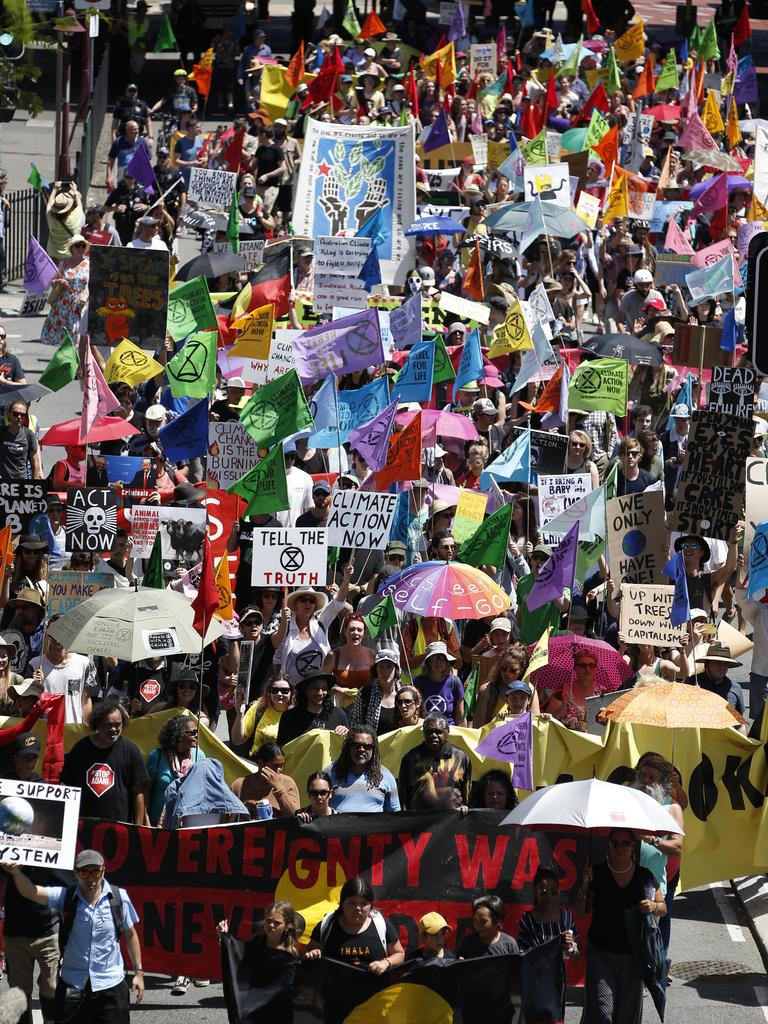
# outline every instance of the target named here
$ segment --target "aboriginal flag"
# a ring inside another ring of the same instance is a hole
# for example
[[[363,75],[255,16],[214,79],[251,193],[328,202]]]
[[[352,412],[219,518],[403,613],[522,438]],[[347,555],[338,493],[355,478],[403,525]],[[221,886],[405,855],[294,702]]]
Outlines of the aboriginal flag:
[[[290,252],[288,246],[272,257],[257,271],[250,274],[248,282],[234,300],[230,317],[231,322],[264,305],[275,304],[275,318],[288,314],[291,287],[290,272]]]
[[[222,936],[221,949],[223,990],[230,1024],[275,1024],[279,1021],[290,1022],[293,1018],[292,1012],[294,979],[299,965],[299,959],[287,951],[269,949],[261,937],[244,942],[225,932]]]

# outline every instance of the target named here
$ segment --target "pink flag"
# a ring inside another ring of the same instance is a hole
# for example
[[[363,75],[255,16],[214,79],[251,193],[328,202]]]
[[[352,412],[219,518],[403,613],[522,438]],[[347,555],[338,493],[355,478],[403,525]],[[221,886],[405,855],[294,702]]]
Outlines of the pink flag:
[[[734,253],[733,247],[731,241],[727,238],[719,242],[713,244],[702,250],[696,252],[691,261],[695,265],[701,268],[709,266],[720,261],[723,257]],[[737,261],[734,261],[734,285],[741,288],[743,285]]]
[[[689,121],[697,111],[697,94],[695,74],[693,76],[687,73],[688,79],[688,85],[686,111],[686,117]]]
[[[504,25],[500,30],[497,39],[497,61],[502,63],[507,61],[507,55],[506,51],[507,47],[507,41],[506,28]]]
[[[729,53],[726,62],[728,68],[735,74],[738,67],[738,59],[736,53],[734,42],[734,35],[732,32],[731,36]]]
[[[701,213],[708,214],[713,214],[727,206],[727,177],[725,173],[719,173],[698,197],[692,211],[694,216]]]
[[[83,372],[83,405],[79,439],[80,444],[86,444],[88,434],[94,422],[98,419],[107,415],[119,404],[106,381],[100,368],[94,359],[90,344],[86,344]]]
[[[706,149],[719,151],[719,147],[705,126],[695,108],[690,114],[685,128],[679,138],[678,146],[687,149]]]
[[[692,255],[694,252],[689,242],[678,225],[674,217],[669,220],[664,244],[664,248],[669,251],[678,254]]]

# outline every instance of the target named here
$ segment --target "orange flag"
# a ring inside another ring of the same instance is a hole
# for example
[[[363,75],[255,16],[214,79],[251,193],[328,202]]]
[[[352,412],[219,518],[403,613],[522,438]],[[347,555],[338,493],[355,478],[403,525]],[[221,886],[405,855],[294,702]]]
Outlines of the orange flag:
[[[403,430],[391,435],[385,467],[375,475],[376,491],[385,491],[394,481],[418,480],[421,476],[422,468],[422,415],[420,411]]]
[[[12,533],[10,525],[7,525],[0,530],[0,587],[2,585],[4,574],[12,556]]]
[[[214,576],[218,597],[218,606],[215,613],[222,619],[230,622],[233,618],[233,606],[229,568],[229,563],[226,551],[219,560]]]
[[[474,241],[474,250],[470,259],[463,281],[463,290],[469,298],[480,302],[484,301],[483,277],[482,262],[480,254],[478,241]]]
[[[610,176],[612,168],[618,161],[619,140],[618,139],[618,125],[614,125],[599,142],[599,143],[592,147],[593,151],[597,154],[604,165],[606,176]]]
[[[285,81],[295,90],[301,82],[305,70],[304,65],[305,61],[304,46],[304,41],[301,39],[299,47],[287,66],[284,77]]]
[[[638,99],[647,96],[653,95],[655,86],[654,65],[654,57],[652,53],[649,53],[647,62],[643,71],[639,77],[632,95],[633,99]]]
[[[197,91],[205,97],[209,96],[211,82],[213,73],[213,68],[202,64],[193,64],[192,73],[189,77],[194,81],[197,87]]]
[[[518,404],[531,411],[534,411],[540,414],[548,412],[557,412],[560,408],[560,402],[561,384],[563,371],[561,364],[554,374],[546,384],[544,389],[536,402],[532,404],[519,400]]]
[[[366,18],[360,30],[359,37],[366,40],[388,31],[386,26],[376,12],[372,10]]]

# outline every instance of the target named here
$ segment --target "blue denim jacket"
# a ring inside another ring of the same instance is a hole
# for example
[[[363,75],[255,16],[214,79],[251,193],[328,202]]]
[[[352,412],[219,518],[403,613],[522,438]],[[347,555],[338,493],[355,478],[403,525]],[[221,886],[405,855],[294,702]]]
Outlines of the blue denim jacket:
[[[170,783],[166,791],[164,825],[165,829],[175,829],[180,827],[183,818],[188,815],[201,814],[235,814],[249,820],[250,816],[248,809],[231,791],[225,782],[222,764],[214,758],[209,758],[193,765],[185,776]]]

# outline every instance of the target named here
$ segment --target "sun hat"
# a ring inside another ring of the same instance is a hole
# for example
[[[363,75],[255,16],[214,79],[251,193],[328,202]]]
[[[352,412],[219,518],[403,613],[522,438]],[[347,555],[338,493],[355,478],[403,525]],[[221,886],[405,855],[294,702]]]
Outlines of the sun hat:
[[[425,650],[423,660],[425,664],[430,657],[443,655],[449,662],[453,663],[457,660],[448,651],[446,643],[442,641],[436,641],[429,644]]]
[[[316,611],[320,611],[327,605],[328,601],[327,597],[324,593],[315,590],[310,586],[298,588],[286,597],[286,604],[292,611],[297,601],[303,597],[311,597],[314,601]]]
[[[696,658],[696,664],[705,663],[710,661],[733,666],[740,666],[741,662],[731,657],[731,652],[729,647],[725,644],[716,640],[708,645],[704,654]]]

